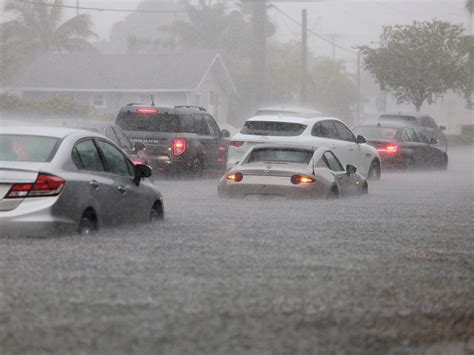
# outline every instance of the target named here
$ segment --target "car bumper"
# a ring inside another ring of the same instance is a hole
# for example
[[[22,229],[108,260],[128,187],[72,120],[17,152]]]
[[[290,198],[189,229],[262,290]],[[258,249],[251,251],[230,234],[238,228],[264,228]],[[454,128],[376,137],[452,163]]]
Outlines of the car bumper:
[[[59,234],[72,234],[77,232],[78,222],[64,217],[56,216],[54,212],[54,206],[57,201],[57,197],[42,197],[26,199],[16,208],[9,211],[0,211],[0,234],[3,236],[27,236],[44,237],[55,236]]]

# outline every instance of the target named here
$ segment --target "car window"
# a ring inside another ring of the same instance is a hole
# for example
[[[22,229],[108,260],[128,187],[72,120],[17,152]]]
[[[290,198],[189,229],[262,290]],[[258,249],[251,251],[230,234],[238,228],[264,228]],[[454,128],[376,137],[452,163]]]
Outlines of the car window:
[[[415,134],[419,142],[424,143],[429,143],[429,141],[425,134],[423,133],[421,129],[417,129],[413,131],[415,131]]]
[[[194,115],[188,114],[179,114],[180,127],[180,131],[184,133],[196,133],[196,124]]]
[[[118,139],[118,145],[122,148],[131,150],[133,149],[133,145],[131,141],[130,140],[121,129],[117,127],[113,127],[113,129]]]
[[[332,121],[328,120],[324,121],[321,121],[315,124],[312,131],[312,135],[318,137],[333,139],[338,139],[338,133]]]
[[[107,126],[104,131],[104,135],[112,141],[117,144],[120,145],[118,141],[118,139],[116,135],[111,126]]]
[[[201,114],[196,114],[194,115],[195,119],[196,133],[199,135],[203,135],[205,136],[210,135],[209,127],[205,121],[204,116]]]
[[[93,171],[101,172],[105,170],[102,160],[96,147],[92,139],[88,139],[77,143],[75,147],[72,152],[72,157],[73,161],[78,169],[82,170]]]
[[[121,128],[127,131],[140,131],[163,132],[179,132],[179,120],[177,115],[166,113],[143,113],[128,111],[126,112],[121,112],[116,119],[116,124]]]
[[[329,151],[326,151],[323,155],[323,160],[328,168],[333,171],[337,172],[344,171],[343,167],[339,161],[333,153]]]
[[[20,135],[0,134],[0,161],[13,161],[36,162],[47,162],[52,160],[59,142],[58,138],[51,137],[37,136]]]
[[[355,142],[355,138],[353,134],[350,129],[345,126],[342,122],[336,121],[332,121],[337,130],[338,138],[339,139],[344,141]]]
[[[206,114],[205,119],[207,124],[211,135],[214,136],[220,136],[220,132],[219,128],[217,124],[211,116],[207,115]]]
[[[398,132],[398,128],[385,127],[373,126],[361,126],[353,128],[354,135],[361,135],[367,139],[378,139],[391,140],[396,139]]]
[[[411,128],[407,128],[403,133],[402,137],[405,142],[418,142],[418,139],[416,135],[414,130]]]
[[[434,128],[434,129],[438,128],[436,123],[433,118],[432,118],[429,116],[425,116],[421,118],[421,125],[424,127],[430,128]]]
[[[129,176],[133,176],[132,172],[129,167],[127,163],[126,159],[123,153],[117,148],[108,142],[101,140],[97,140],[97,143],[102,152],[103,155],[106,161],[107,166],[107,170],[115,174]]]
[[[250,135],[275,136],[298,136],[303,133],[307,126],[303,124],[290,122],[262,121],[256,121],[252,120],[245,123],[243,128],[241,129],[240,133]]]

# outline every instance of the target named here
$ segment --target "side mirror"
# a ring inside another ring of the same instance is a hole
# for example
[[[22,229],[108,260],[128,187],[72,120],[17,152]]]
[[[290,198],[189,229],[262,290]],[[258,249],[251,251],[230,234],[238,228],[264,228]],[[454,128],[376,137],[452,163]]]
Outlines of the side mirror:
[[[353,174],[357,172],[357,168],[355,166],[348,164],[346,167],[346,171],[347,175],[349,175]]]
[[[222,131],[221,132],[223,137],[226,138],[230,137],[230,132],[226,129],[222,129]]]
[[[152,174],[152,169],[150,166],[143,164],[136,164],[135,167],[135,178],[134,180],[137,185],[139,185],[141,179],[150,177]]]
[[[356,143],[359,144],[366,143],[366,141],[365,137],[361,136],[363,135],[358,135],[356,139]]]
[[[134,142],[134,151],[136,152],[140,151],[145,150],[146,147],[144,143],[140,142],[136,142],[135,144]]]
[[[442,131],[446,131],[446,126],[442,125],[440,127],[439,125],[439,130]]]
[[[430,144],[434,144],[432,145],[438,144],[439,141],[437,140],[439,139],[433,138],[430,139]]]

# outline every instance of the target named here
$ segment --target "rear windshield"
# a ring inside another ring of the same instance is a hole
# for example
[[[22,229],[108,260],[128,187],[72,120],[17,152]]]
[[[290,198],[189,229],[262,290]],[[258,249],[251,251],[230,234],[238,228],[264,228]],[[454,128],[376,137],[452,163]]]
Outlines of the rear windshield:
[[[59,139],[52,137],[21,135],[16,135],[0,134],[0,161],[43,162],[48,162],[53,158],[56,148],[59,143]]]
[[[382,120],[399,120],[404,121],[415,122],[417,121],[416,117],[407,115],[381,115],[380,118]]]
[[[242,129],[239,133],[250,135],[278,136],[297,136],[303,133],[303,132],[307,126],[302,124],[296,123],[281,122],[267,121],[247,121]]]
[[[166,113],[150,114],[146,114],[135,112],[121,112],[116,119],[116,124],[121,128],[128,131],[141,131],[164,132],[179,132],[179,126],[178,115]]]
[[[355,135],[361,135],[368,139],[378,139],[391,140],[396,138],[398,130],[397,128],[381,127],[376,127],[368,126],[366,127],[354,127],[353,131]]]
[[[280,148],[260,148],[255,150],[254,149],[246,163],[261,162],[281,162],[296,163],[309,164],[314,152],[305,150],[298,149]]]

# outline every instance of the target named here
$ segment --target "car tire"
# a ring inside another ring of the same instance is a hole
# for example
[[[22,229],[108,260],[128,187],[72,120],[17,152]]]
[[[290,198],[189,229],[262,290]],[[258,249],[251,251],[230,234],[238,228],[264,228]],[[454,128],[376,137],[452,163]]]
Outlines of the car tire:
[[[334,200],[339,198],[339,191],[338,187],[334,185],[335,186],[332,186],[327,196],[327,200]]]
[[[369,180],[379,180],[381,175],[381,166],[379,161],[375,159],[371,162],[367,178]]]
[[[152,208],[150,212],[149,219],[150,223],[156,223],[164,219],[164,214],[163,209],[161,206],[161,204],[155,204]]]
[[[445,170],[449,169],[448,168],[448,160],[449,162],[447,154],[444,154],[439,165],[440,169]]]
[[[93,234],[97,229],[97,228],[94,222],[88,217],[82,217],[80,221],[78,228],[78,234],[81,236],[87,236]]]
[[[203,165],[202,159],[198,157],[198,158],[195,159],[192,164],[192,171],[194,176],[198,177],[202,177],[203,175],[204,166]]]

